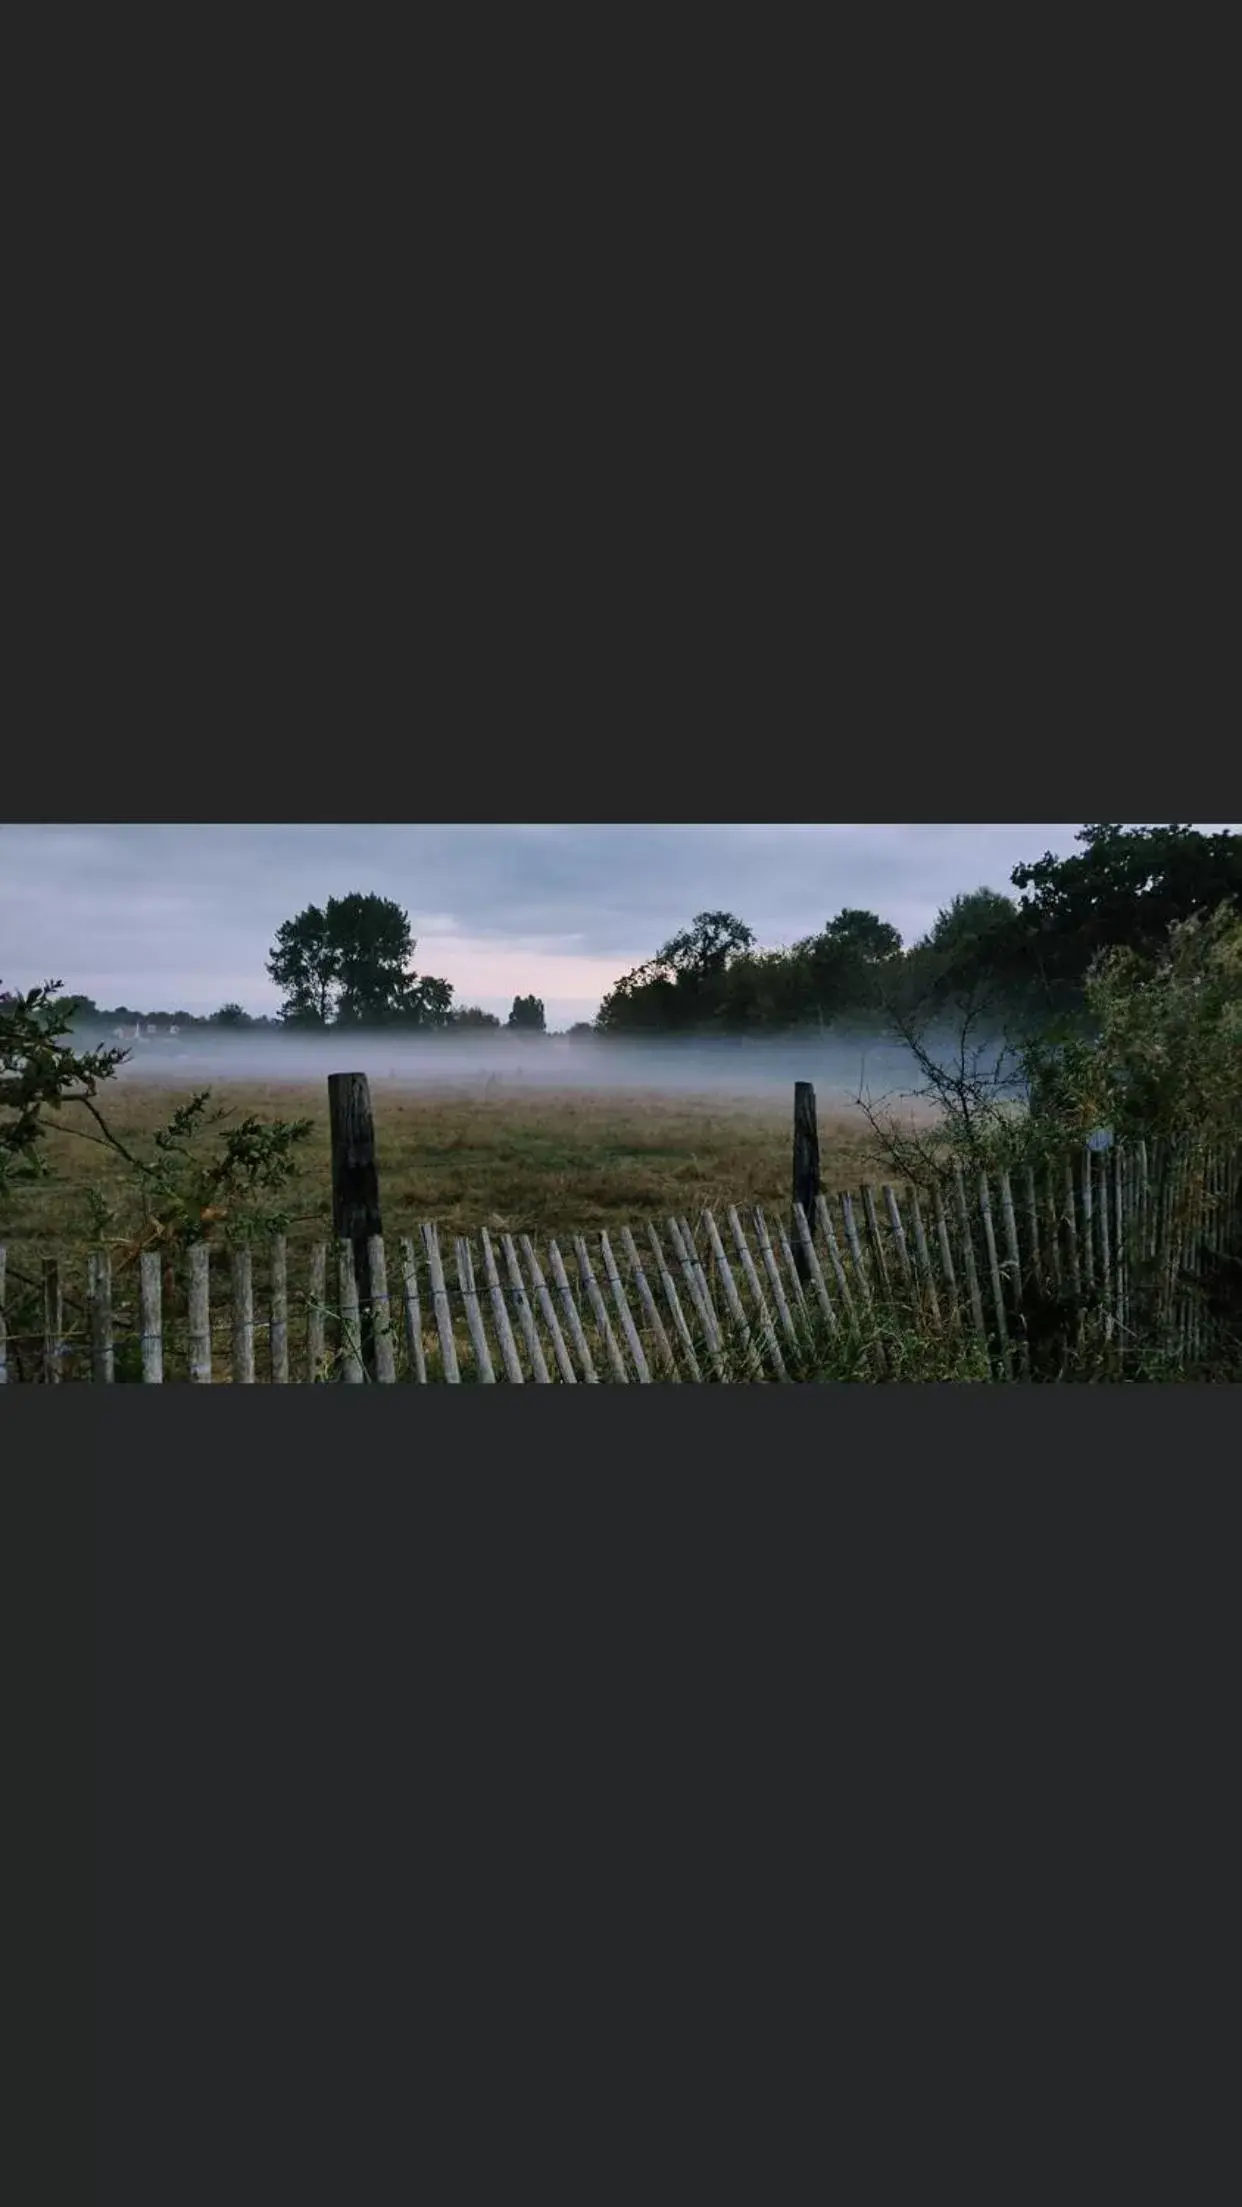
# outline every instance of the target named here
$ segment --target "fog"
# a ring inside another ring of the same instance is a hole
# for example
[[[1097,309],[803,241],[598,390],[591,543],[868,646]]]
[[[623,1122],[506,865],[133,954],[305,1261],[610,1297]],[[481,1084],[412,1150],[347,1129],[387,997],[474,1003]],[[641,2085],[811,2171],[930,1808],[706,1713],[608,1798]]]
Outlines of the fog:
[[[911,1054],[902,1045],[866,1032],[835,1032],[798,1038],[618,1040],[521,1037],[504,1030],[473,1035],[401,1035],[357,1030],[319,1035],[190,1032],[179,1037],[143,1037],[126,1045],[130,1053],[117,1078],[171,1086],[240,1083],[271,1085],[317,1083],[335,1071],[362,1071],[376,1084],[393,1083],[416,1090],[480,1090],[620,1092],[778,1103],[800,1078],[814,1083],[819,1103],[840,1108],[855,1102],[861,1090],[874,1101],[923,1089],[925,1081]],[[946,1035],[937,1054],[948,1058],[952,1040]]]

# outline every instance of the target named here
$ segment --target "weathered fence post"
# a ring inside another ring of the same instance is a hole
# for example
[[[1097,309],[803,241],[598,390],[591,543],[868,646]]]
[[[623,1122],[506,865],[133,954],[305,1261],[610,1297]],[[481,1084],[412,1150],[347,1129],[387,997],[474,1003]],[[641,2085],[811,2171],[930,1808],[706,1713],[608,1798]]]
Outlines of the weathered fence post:
[[[337,1239],[351,1242],[358,1295],[362,1362],[367,1378],[376,1380],[375,1336],[368,1243],[383,1234],[375,1153],[374,1126],[367,1075],[358,1071],[328,1075],[330,1119],[334,1232]]]
[[[811,1277],[807,1255],[797,1224],[799,1207],[813,1235],[821,1186],[815,1090],[810,1082],[796,1081],[794,1095],[792,1206],[794,1260],[800,1280],[806,1283]]]

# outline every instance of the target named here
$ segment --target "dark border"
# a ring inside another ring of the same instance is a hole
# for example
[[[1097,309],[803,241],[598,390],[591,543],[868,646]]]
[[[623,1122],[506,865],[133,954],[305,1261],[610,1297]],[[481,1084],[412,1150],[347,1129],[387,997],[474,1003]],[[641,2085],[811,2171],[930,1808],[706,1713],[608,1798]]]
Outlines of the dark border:
[[[92,1390],[9,1390],[0,1407],[5,1464],[39,1465],[46,1531],[9,1540],[54,1663],[39,1675],[40,1722],[60,1744],[54,1815],[45,1744],[31,1749],[56,1890],[58,1956],[80,1938],[88,1874],[81,1718],[89,1676],[82,1559],[92,1504],[96,1539],[98,2064],[104,2198],[197,2200],[244,2165],[248,2196],[287,2196],[297,2149],[344,2181],[351,2158],[390,2152],[392,2112],[432,2111],[508,2046],[554,2062],[569,2094],[580,2028],[638,1930],[634,1881],[655,1877],[647,1919],[677,1933],[687,1904],[666,1883],[687,1846],[746,1880],[763,1860],[784,1888],[849,1893],[849,1912],[875,1904],[873,1847],[923,1853],[944,1819],[994,1832],[999,1800],[1071,1785],[1075,1818],[1136,1718],[1148,1759],[1232,1686],[1233,1588],[1213,1589],[1236,1555],[1236,1482],[1231,1467],[1237,1410],[1228,1389],[611,1390],[606,1415],[580,1391],[391,1390]],[[521,1983],[557,1984],[560,2022],[537,2021]],[[56,1460],[96,1465],[91,1486],[47,1470]],[[593,1960],[571,1996],[563,1987],[585,1939]],[[1062,1768],[1085,1725],[1082,1772]],[[1193,1711],[1177,1688],[1192,1666]]]
[[[315,693],[258,710],[246,686],[210,715],[191,701],[73,744],[73,767],[48,782],[47,746],[64,747],[74,719],[11,743],[4,767],[4,818],[13,823],[49,821],[49,799],[71,821],[199,822],[243,812],[246,822],[476,821],[485,794],[488,820],[720,822],[825,819],[887,822],[895,811],[916,822],[1009,820],[1029,813],[1035,788],[1064,791],[1083,817],[1105,817],[1124,799],[1127,819],[1215,818],[1238,807],[1228,745],[1205,723],[1191,747],[1154,723],[1144,738],[1142,709],[1112,729],[990,698],[986,708],[962,706],[949,691],[920,696],[903,674],[893,685],[817,686],[806,705],[710,688],[676,711],[662,702],[663,685],[652,672],[652,697],[624,706],[588,695],[568,706],[467,690],[441,705],[405,696],[397,707],[377,709],[344,697],[334,710]]]

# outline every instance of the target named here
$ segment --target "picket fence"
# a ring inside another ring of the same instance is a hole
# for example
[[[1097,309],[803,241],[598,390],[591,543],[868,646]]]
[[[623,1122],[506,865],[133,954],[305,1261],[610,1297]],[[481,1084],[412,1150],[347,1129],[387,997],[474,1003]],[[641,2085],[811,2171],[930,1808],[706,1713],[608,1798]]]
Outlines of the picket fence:
[[[546,1240],[541,1253],[529,1235],[456,1235],[450,1253],[433,1221],[398,1239],[395,1267],[382,1236],[369,1237],[361,1267],[353,1244],[194,1246],[173,1266],[153,1249],[122,1270],[104,1249],[40,1259],[37,1280],[16,1262],[0,1247],[0,1381],[280,1384],[312,1382],[578,1384],[788,1380],[803,1375],[828,1336],[848,1334],[882,1377],[897,1328],[967,1341],[994,1378],[1034,1377],[1090,1325],[1120,1366],[1135,1342],[1189,1360],[1209,1355],[1214,1337],[1213,1282],[1239,1252],[1240,1151],[1141,1143],[1083,1152],[1048,1169],[950,1176],[932,1192],[880,1185],[792,1206],[788,1223],[755,1207],[745,1221],[736,1206],[645,1227]],[[10,1325],[19,1292],[42,1320],[38,1332]],[[306,1268],[291,1288],[290,1265]]]

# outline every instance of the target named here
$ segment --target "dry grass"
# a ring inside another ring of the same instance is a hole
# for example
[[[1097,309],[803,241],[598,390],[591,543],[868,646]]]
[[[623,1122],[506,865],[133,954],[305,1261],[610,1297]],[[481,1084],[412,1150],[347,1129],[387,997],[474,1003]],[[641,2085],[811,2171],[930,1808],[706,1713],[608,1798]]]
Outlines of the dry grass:
[[[791,1170],[792,1101],[767,1104],[625,1093],[416,1090],[396,1082],[372,1083],[385,1230],[398,1234],[429,1217],[460,1233],[480,1227],[540,1234],[638,1223],[697,1212],[704,1205],[788,1202]],[[2,1234],[9,1246],[37,1241],[48,1249],[81,1245],[86,1237],[85,1189],[119,1190],[126,1169],[110,1152],[69,1133],[53,1133],[45,1148],[56,1178],[18,1193]],[[326,1081],[306,1086],[218,1084],[212,1096],[240,1116],[309,1117],[314,1124],[291,1201],[291,1239],[305,1243],[321,1237],[330,1222],[330,1176]],[[825,1188],[856,1187],[865,1179],[884,1177],[870,1159],[868,1130],[858,1112],[820,1115],[821,1161]],[[185,1088],[154,1087],[127,1078],[107,1096],[107,1118],[124,1140],[149,1136],[185,1098]]]

